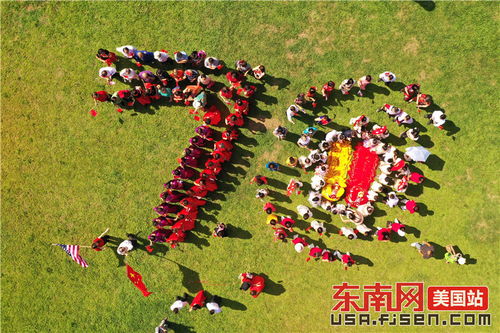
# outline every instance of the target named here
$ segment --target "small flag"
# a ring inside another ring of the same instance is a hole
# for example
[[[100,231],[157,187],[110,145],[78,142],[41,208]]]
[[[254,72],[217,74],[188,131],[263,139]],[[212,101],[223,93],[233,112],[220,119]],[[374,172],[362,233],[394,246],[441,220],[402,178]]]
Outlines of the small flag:
[[[91,109],[89,112],[93,117],[97,116],[97,111],[95,109]]]
[[[76,262],[80,265],[85,268],[89,266],[88,265],[86,261],[79,255],[79,246],[77,245],[70,245],[54,244],[60,247]]]
[[[123,109],[121,108],[117,108],[116,111],[120,113],[124,112],[123,111]]]
[[[127,275],[128,277],[135,286],[142,292],[145,297],[149,296],[149,295],[153,293],[148,291],[147,288],[142,280],[142,275],[135,271],[127,264],[126,266],[127,270]]]

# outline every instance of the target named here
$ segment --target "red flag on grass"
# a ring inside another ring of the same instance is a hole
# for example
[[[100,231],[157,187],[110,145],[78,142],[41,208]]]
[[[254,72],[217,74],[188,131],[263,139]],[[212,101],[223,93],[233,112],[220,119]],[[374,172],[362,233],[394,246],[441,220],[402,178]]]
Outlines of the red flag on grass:
[[[127,270],[127,275],[128,277],[135,286],[142,292],[145,297],[146,297],[153,293],[148,291],[147,288],[142,280],[142,275],[135,271],[127,264],[126,266]]]
[[[97,116],[97,111],[95,109],[91,109],[89,112],[93,117]]]

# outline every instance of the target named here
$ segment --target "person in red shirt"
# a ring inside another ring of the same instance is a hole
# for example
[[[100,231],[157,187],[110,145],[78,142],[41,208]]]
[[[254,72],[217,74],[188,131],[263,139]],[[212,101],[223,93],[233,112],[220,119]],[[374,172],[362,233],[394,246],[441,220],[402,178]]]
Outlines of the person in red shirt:
[[[198,214],[198,210],[197,207],[189,206],[187,206],[180,210],[177,214],[177,221],[181,219],[187,219],[194,220],[196,219]]]
[[[203,119],[204,123],[207,125],[217,126],[221,121],[222,120],[220,111],[218,109],[215,105],[211,105],[208,109],[206,113],[204,114]]]
[[[316,99],[316,95],[317,91],[316,87],[310,87],[306,95],[305,96],[306,101],[310,101],[312,103],[312,107],[315,108],[317,106]]]
[[[225,121],[226,125],[233,127],[233,126],[242,127],[244,124],[244,120],[241,114],[237,113],[232,113],[226,117]]]
[[[265,176],[257,175],[251,179],[250,184],[256,183],[258,186],[265,185],[263,184],[267,185],[268,183],[268,181],[266,177]]]
[[[206,297],[203,290],[202,290],[198,292],[191,303],[190,306],[189,312],[203,308],[205,304]]]
[[[173,232],[174,231],[170,230],[160,228],[155,230],[147,236],[150,243],[149,246],[152,246],[154,242],[155,243],[165,243],[169,237]]]
[[[403,237],[407,234],[405,232],[406,226],[403,224],[396,218],[394,221],[395,222],[388,221],[387,223],[387,227],[391,229],[394,232],[398,233],[399,236]]]
[[[182,199],[180,203],[184,208],[188,208],[195,209],[200,206],[202,206],[206,204],[206,201],[192,197],[188,197],[183,199]]]
[[[132,91],[132,95],[134,99],[142,105],[145,106],[151,104],[151,99],[146,95],[144,90],[140,87],[136,88]]]
[[[349,252],[344,253],[346,254],[342,254],[338,251],[335,251],[335,255],[340,259],[343,265],[345,270],[346,270],[354,264],[356,263],[351,256]]]
[[[407,210],[412,214],[419,211],[419,207],[415,201],[413,200],[403,199],[401,200],[400,201],[401,205],[399,207],[403,210]]]
[[[153,219],[153,226],[157,228],[162,228],[167,226],[171,226],[175,224],[176,220],[177,219],[165,216],[160,216],[157,218]]]
[[[400,91],[404,93],[404,100],[407,102],[411,102],[416,100],[419,93],[420,87],[420,85],[416,83],[415,83],[408,85]]]
[[[241,86],[242,81],[246,78],[242,74],[238,72],[233,70],[234,71],[231,71],[226,74],[226,78],[227,78],[231,86],[231,89],[236,89]]]
[[[321,260],[324,262],[332,262],[336,260],[336,258],[334,254],[329,250],[323,250],[322,254],[321,255]]]
[[[179,81],[180,82],[185,79],[184,71],[180,69],[174,69],[172,73],[170,74],[172,78],[176,81],[177,85],[179,85]]]
[[[246,273],[241,273],[239,276],[239,278],[242,284],[241,285],[239,289],[242,290],[246,291],[247,290],[250,288],[252,282],[253,274],[248,272],[244,272]]]
[[[177,232],[172,233],[168,239],[167,238],[167,243],[171,244],[171,248],[175,248],[179,242],[184,242],[186,235],[186,233],[180,230],[175,231]]]
[[[291,232],[293,232],[293,225],[297,222],[288,216],[281,219],[280,224],[285,227],[285,228]]]
[[[246,98],[249,98],[254,95],[256,91],[256,88],[257,87],[246,84],[243,86],[244,87],[237,90],[237,94],[242,96]]]
[[[224,102],[224,103],[229,104],[231,104],[231,100],[233,97],[233,90],[225,86],[219,91],[219,95]]]
[[[109,94],[105,91],[97,91],[92,94],[92,98],[97,101],[102,102],[109,102],[111,97],[111,94]]]
[[[265,287],[265,280],[262,276],[256,275],[254,275],[251,281],[250,291],[250,295],[255,298],[258,297],[261,292],[263,292],[263,291]]]
[[[379,228],[378,226],[377,230],[378,229],[376,233],[378,241],[389,241],[390,239],[390,234],[392,230],[388,228]]]
[[[322,90],[322,96],[324,97],[325,101],[328,100],[328,99],[334,90],[335,86],[335,83],[332,81],[328,81],[327,83],[323,85]]]
[[[323,251],[322,249],[318,247],[313,244],[308,245],[308,246],[310,249],[309,253],[309,257],[305,260],[310,262],[311,258],[317,258],[321,257],[321,255]]]
[[[102,251],[107,242],[108,242],[110,238],[111,237],[106,235],[109,230],[109,228],[107,228],[102,234],[95,239],[93,241],[91,247],[93,249],[96,251]]]
[[[272,214],[272,213],[276,212],[276,208],[272,203],[268,202],[263,206],[263,210],[268,214]]]
[[[228,152],[232,151],[233,147],[234,147],[232,143],[227,140],[220,140],[216,142],[215,146],[215,150],[219,150]]]
[[[218,150],[214,150],[211,154],[212,158],[220,162],[221,163],[229,161],[231,157],[232,153],[227,151],[216,149]]]
[[[414,183],[419,184],[423,182],[425,178],[423,175],[416,172],[412,172],[410,175],[409,180]]]
[[[288,235],[284,229],[285,228],[272,228],[276,231],[274,233],[274,237],[273,241],[282,240],[280,241],[285,242]]]
[[[229,141],[233,141],[237,140],[239,136],[239,132],[238,128],[232,127],[231,127],[222,133],[222,139],[225,140]]]
[[[220,162],[214,159],[210,159],[205,163],[205,167],[208,169],[212,170],[215,175],[218,175],[222,170]]]
[[[171,230],[175,232],[175,231],[180,230],[184,232],[192,230],[195,228],[195,220],[193,219],[189,219],[185,218],[185,219],[178,220],[171,228]]]
[[[105,49],[99,49],[96,55],[96,57],[98,60],[103,62],[110,66],[117,61],[117,59],[116,54]]]
[[[234,105],[234,108],[236,112],[244,115],[248,115],[249,109],[249,105],[248,101],[241,99],[237,99]]]

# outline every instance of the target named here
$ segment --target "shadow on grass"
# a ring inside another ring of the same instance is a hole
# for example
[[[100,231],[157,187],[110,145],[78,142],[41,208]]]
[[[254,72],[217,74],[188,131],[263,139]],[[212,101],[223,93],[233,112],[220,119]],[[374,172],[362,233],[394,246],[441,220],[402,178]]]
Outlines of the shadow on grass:
[[[188,267],[178,263],[175,261],[169,259],[169,260],[177,265],[179,269],[183,276],[182,277],[182,285],[187,289],[189,293],[196,293],[201,290],[203,290],[203,287],[200,278],[199,273],[193,270]]]
[[[236,226],[230,225],[228,225],[228,234],[230,238],[249,239],[253,238],[252,237],[252,234],[248,231]]]
[[[221,307],[226,307],[233,310],[238,311],[246,311],[247,309],[247,308],[244,304],[234,300],[229,299],[224,297],[221,302]]]
[[[369,259],[363,256],[357,255],[351,255],[351,256],[358,266],[359,265],[366,265],[371,267],[374,266],[374,263]]]
[[[427,205],[423,203],[418,203],[419,211],[417,212],[420,216],[424,217],[429,215],[430,216],[434,215],[434,211],[428,209]]]
[[[440,171],[442,171],[444,167],[445,161],[443,160],[438,156],[434,154],[431,154],[425,163],[431,170]]]
[[[473,265],[477,263],[477,259],[473,258],[468,254],[464,254],[464,253],[458,246],[454,246],[455,249],[457,253],[462,253],[463,256],[466,260],[466,265]]]
[[[168,324],[169,332],[172,331],[176,333],[196,333],[196,332],[192,326],[187,326],[183,324],[171,322],[172,321],[168,321]]]
[[[271,86],[277,86],[279,91],[280,90],[286,88],[290,83],[290,81],[288,79],[284,78],[280,78],[272,76],[272,75],[267,74],[262,78],[262,82]]]
[[[414,0],[417,4],[421,6],[424,10],[428,11],[432,11],[435,9],[436,5],[437,4],[433,1],[430,1]]]
[[[287,184],[279,180],[272,178],[268,177],[268,185],[272,187],[280,189],[286,192]]]
[[[265,287],[263,293],[270,294],[268,295],[278,296],[282,294],[286,291],[285,287],[280,283],[284,281],[280,281],[274,282],[274,281],[270,279],[268,275],[263,273],[259,273],[260,276],[264,277],[265,281]]]
[[[444,259],[444,254],[448,251],[446,251],[445,247],[442,246],[434,242],[427,242],[430,244],[434,247],[434,252],[433,257],[436,259]]]
[[[287,166],[281,165],[280,164],[280,168],[279,172],[283,173],[290,176],[300,177],[301,174],[300,173],[297,169],[293,169]]]

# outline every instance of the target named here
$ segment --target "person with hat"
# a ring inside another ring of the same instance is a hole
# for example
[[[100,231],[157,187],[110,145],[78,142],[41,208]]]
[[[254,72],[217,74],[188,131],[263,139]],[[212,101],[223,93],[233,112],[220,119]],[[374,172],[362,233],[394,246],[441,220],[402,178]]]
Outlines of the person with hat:
[[[304,248],[308,246],[308,244],[305,240],[305,239],[301,237],[297,234],[296,234],[293,236],[292,243],[294,245],[294,249],[299,253],[303,251]]]

